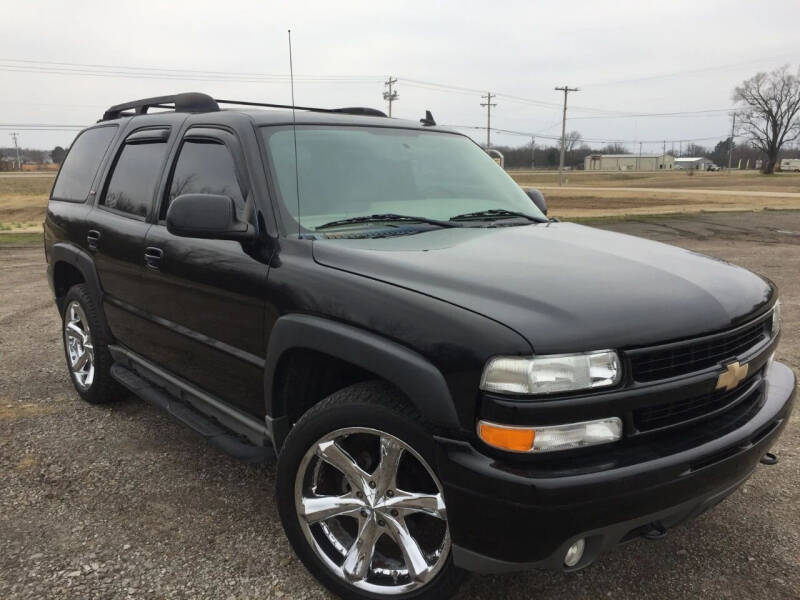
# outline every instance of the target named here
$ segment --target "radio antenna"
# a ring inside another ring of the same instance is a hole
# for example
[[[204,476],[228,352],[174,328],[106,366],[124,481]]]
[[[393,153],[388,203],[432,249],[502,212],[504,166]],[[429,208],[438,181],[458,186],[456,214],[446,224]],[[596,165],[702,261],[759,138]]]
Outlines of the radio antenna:
[[[295,165],[296,187],[297,210],[298,232],[298,237],[301,237],[301,223],[300,200],[299,168],[298,163],[297,138],[294,87],[293,71],[292,40],[291,29],[288,29],[288,36],[289,58],[292,115],[293,136]]]

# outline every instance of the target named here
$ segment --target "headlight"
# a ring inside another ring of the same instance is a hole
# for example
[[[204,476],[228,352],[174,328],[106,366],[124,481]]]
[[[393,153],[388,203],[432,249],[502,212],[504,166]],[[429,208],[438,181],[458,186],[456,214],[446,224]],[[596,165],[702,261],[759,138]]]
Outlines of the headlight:
[[[501,393],[522,394],[546,394],[612,386],[619,382],[621,375],[620,361],[615,351],[597,351],[588,353],[565,355],[547,355],[531,357],[499,357],[491,359],[484,369],[480,386],[482,390]]]
[[[779,299],[773,308],[772,317],[771,335],[774,337],[780,332],[781,322],[781,304]]]

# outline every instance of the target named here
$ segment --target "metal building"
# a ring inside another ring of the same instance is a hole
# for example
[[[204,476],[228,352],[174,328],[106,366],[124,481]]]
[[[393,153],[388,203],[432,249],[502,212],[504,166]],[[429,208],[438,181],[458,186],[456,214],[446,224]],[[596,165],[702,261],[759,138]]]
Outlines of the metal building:
[[[674,168],[674,157],[668,154],[604,154],[594,153],[586,156],[584,167],[586,171],[649,171],[670,170]]]
[[[711,170],[718,170],[717,165],[710,159],[703,157],[682,157],[674,159],[675,164],[674,168],[680,170],[700,170],[704,171]]]

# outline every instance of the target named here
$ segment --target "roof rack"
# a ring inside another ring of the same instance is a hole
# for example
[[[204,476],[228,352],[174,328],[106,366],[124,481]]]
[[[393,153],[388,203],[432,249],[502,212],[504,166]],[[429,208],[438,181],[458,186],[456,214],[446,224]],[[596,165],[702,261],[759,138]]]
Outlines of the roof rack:
[[[384,112],[376,109],[365,107],[352,107],[329,109],[322,108],[280,104],[233,100],[216,99],[217,104],[223,104],[249,106],[276,108],[303,110],[313,112],[329,113],[348,114],[365,116],[388,117]]]
[[[199,113],[219,111],[219,107],[216,101],[210,96],[200,93],[191,92],[137,100],[116,105],[106,110],[101,120],[104,121],[126,116],[146,114],[150,108],[170,108],[177,112]]]
[[[172,109],[176,112],[199,113],[220,111],[219,104],[290,109],[324,113],[345,114],[380,117],[388,117],[385,113],[379,110],[365,107],[351,107],[330,109],[280,104],[232,100],[215,99],[203,93],[190,92],[166,96],[156,97],[132,101],[113,106],[106,110],[101,120],[105,121],[115,119],[120,117],[146,114],[150,108]]]

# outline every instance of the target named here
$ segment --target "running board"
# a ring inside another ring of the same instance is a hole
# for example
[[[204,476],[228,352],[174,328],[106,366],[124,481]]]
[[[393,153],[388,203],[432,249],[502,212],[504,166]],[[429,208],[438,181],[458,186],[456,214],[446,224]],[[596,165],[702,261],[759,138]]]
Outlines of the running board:
[[[212,419],[173,397],[166,391],[141,377],[131,370],[119,364],[113,364],[109,373],[114,379],[137,396],[163,410],[177,420],[208,440],[212,444],[228,454],[249,463],[262,462],[276,456],[271,446],[257,446],[249,443],[231,431],[222,427]]]

